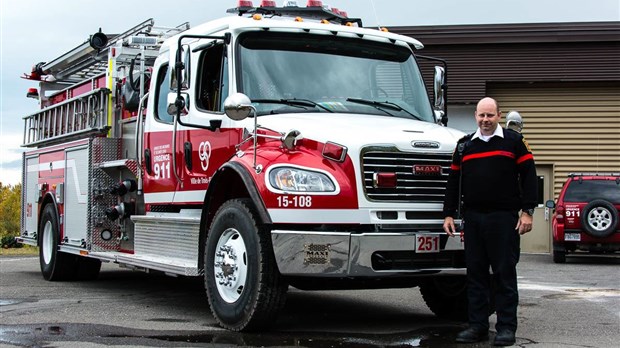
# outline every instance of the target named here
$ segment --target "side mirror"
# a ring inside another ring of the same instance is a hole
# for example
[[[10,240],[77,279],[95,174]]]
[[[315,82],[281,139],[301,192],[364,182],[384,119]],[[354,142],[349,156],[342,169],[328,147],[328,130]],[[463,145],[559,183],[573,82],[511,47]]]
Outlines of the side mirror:
[[[547,200],[545,203],[545,207],[551,209],[555,209],[555,205],[556,206],[554,201],[552,200]]]
[[[445,69],[439,66],[435,66],[434,83],[434,105],[436,109],[440,110],[444,110],[444,105],[445,75]]]
[[[438,124],[444,124],[446,116],[443,110],[434,110],[433,113],[434,111],[435,122]]]
[[[189,45],[183,45],[180,54],[177,53],[175,58],[170,66],[170,90],[176,92],[178,89],[179,83],[179,79],[181,84],[181,90],[185,90],[189,89],[190,85],[190,79],[191,55],[191,51]]]
[[[251,104],[251,100],[245,94],[239,93],[235,93],[226,98],[224,102],[224,109],[227,116],[233,120],[238,121],[244,120],[246,118],[251,114],[254,108]]]

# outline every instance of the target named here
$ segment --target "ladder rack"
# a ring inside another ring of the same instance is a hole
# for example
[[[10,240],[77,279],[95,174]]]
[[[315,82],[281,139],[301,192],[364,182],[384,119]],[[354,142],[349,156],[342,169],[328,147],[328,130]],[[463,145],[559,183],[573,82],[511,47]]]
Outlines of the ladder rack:
[[[110,90],[106,88],[100,88],[43,109],[33,114],[24,117],[24,131],[23,146],[28,147],[44,146],[78,139],[97,134],[105,134],[110,127],[108,120],[109,98]]]
[[[155,27],[153,19],[149,19],[118,35],[106,35],[108,40],[99,50],[91,47],[89,40],[53,60],[48,63],[40,63],[40,98],[42,110],[24,117],[23,147],[40,147],[100,135],[105,135],[111,130],[112,136],[116,134],[118,123],[114,118],[120,115],[117,109],[121,102],[117,96],[118,81],[127,75],[130,65],[134,63],[138,54],[141,55],[141,74],[145,62],[152,62],[157,56],[161,45],[165,39],[189,29],[189,22],[172,28]]]
[[[63,83],[78,83],[83,80],[106,72],[108,65],[108,50],[113,47],[122,46],[128,46],[124,41],[132,36],[142,35],[143,36],[156,37],[162,40],[189,29],[189,23],[185,22],[173,28],[155,27],[153,18],[151,18],[120,34],[111,35],[107,35],[109,40],[104,48],[97,50],[91,47],[88,40],[66,53],[49,62],[44,64],[41,68],[44,74],[53,76],[53,81]]]

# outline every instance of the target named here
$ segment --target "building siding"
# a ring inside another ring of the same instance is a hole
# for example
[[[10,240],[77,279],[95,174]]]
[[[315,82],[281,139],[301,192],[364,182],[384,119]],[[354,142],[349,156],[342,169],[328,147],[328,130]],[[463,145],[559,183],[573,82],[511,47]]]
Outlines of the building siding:
[[[554,168],[553,188],[556,199],[569,173],[576,172],[620,172],[620,83],[562,83],[558,84],[491,84],[488,88],[488,95],[496,98],[504,115],[511,110],[518,110],[524,119],[524,135],[530,144],[537,163],[553,164]]]

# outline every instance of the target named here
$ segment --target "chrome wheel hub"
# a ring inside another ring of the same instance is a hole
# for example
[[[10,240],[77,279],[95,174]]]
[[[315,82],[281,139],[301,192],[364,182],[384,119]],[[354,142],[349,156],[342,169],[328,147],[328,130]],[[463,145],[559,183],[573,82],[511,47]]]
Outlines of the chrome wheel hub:
[[[47,221],[44,226],[42,240],[42,245],[41,245],[43,257],[45,264],[50,264],[53,253],[53,247],[54,249],[53,240],[53,230],[51,221]]]
[[[223,300],[228,303],[232,303],[239,299],[243,292],[245,286],[247,275],[247,251],[244,241],[239,232],[235,229],[229,228],[223,232],[218,241],[215,252],[214,265],[214,272],[217,290]]]

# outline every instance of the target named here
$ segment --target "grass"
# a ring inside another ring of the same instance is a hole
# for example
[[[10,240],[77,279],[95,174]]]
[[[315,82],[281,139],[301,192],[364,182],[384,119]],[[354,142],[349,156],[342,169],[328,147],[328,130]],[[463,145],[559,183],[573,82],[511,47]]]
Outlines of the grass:
[[[34,256],[38,255],[38,247],[31,246],[27,245],[22,246],[24,247],[18,248],[0,248],[0,255],[5,256]]]

